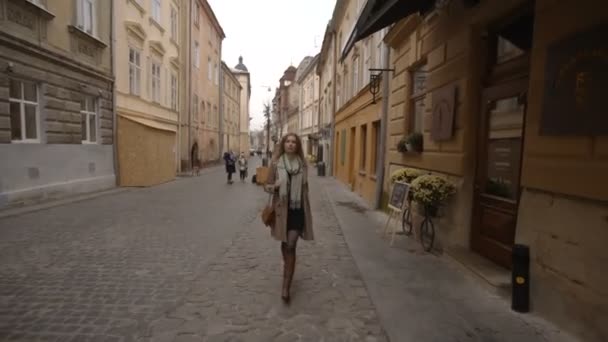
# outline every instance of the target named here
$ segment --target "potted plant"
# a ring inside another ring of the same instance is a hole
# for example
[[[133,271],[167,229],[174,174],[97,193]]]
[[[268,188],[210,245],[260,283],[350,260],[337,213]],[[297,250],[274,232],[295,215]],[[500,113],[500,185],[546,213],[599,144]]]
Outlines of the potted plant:
[[[406,144],[407,146],[407,136],[406,138],[405,136],[401,138],[397,144],[397,149],[400,153],[404,153],[408,151]]]
[[[452,195],[456,192],[455,186],[445,178],[440,176],[428,174],[429,175],[422,175],[413,180],[412,182],[413,200],[421,205],[429,215],[436,217],[438,208]]]
[[[398,170],[397,170],[391,174],[391,183],[394,183],[398,181],[404,182],[406,183],[411,184],[413,180],[420,176],[424,174],[424,172],[420,170],[412,168],[403,168]]]
[[[415,132],[409,135],[406,139],[405,143],[408,151],[417,152],[422,152],[423,148],[423,136],[421,133]]]

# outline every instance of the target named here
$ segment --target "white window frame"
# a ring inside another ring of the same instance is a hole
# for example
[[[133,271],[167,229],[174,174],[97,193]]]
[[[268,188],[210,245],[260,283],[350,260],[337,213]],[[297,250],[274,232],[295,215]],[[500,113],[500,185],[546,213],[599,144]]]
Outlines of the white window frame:
[[[360,85],[359,84],[359,73],[360,61],[359,56],[357,56],[353,59],[352,86],[352,96],[354,96],[358,93]]]
[[[20,86],[20,97],[16,98],[10,97],[10,90],[9,93],[9,105],[12,103],[19,103],[19,108],[20,120],[21,138],[18,140],[14,140],[11,126],[11,143],[40,143],[40,109],[39,105],[40,99],[40,86],[34,82],[26,81],[19,79],[15,79],[11,78],[8,82],[19,82]],[[36,129],[36,139],[27,139],[27,131],[25,113],[25,107],[26,105],[35,107]],[[24,84],[26,83],[33,84],[36,90],[36,102],[25,99]],[[9,118],[11,115],[9,112]],[[9,84],[9,90],[10,88],[10,83]],[[10,113],[10,106],[9,111]]]
[[[194,64],[196,68],[200,68],[200,46],[197,40],[194,43]]]
[[[424,117],[426,109],[426,105],[425,100],[427,91],[426,86],[426,82],[428,78],[428,71],[425,64],[421,64],[410,71],[411,85],[410,99],[411,109],[410,114],[411,112],[410,132],[423,133],[424,131]],[[424,80],[421,84],[423,87],[417,87],[416,77],[423,76]],[[424,109],[421,113],[417,113],[418,103],[422,104]]]
[[[152,19],[158,23],[159,24],[161,24],[162,17],[161,12],[162,14],[162,4],[161,0],[151,0],[152,4],[151,3],[152,9]]]
[[[97,36],[97,18],[96,0],[77,0],[77,13],[76,17],[77,21],[77,27],[83,31],[93,36]]]
[[[218,85],[219,83],[219,70],[218,65],[216,62],[214,71],[215,73],[215,85]]]
[[[160,103],[161,101],[161,71],[162,67],[160,62],[152,60],[151,65],[150,75],[151,79],[151,98],[153,102]]]
[[[170,77],[171,79],[170,83],[171,101],[170,106],[171,104],[171,109],[175,111],[178,111],[179,101],[179,87],[178,78],[176,74],[177,73],[172,72]]]
[[[375,67],[378,68],[383,68],[382,61],[382,53],[383,43],[379,35],[378,37],[379,41],[376,47],[375,54]]]
[[[133,95],[140,96],[141,94],[141,51],[130,46],[129,51],[129,93]],[[137,61],[132,61],[131,58],[132,53],[134,57],[137,56]]]
[[[363,47],[363,78],[362,87],[367,85],[369,83],[370,75],[371,61],[370,44],[370,40],[368,39],[364,42]]]
[[[170,33],[171,38],[175,43],[179,42],[179,18],[177,9],[172,5],[170,7],[170,22],[171,20]]]
[[[85,132],[81,132],[85,134],[85,139],[81,140],[82,144],[97,144],[99,136],[98,135],[99,131],[98,126],[98,102],[96,98],[90,96],[86,96],[84,100],[85,104],[85,108],[81,108],[80,112],[81,116],[85,119]],[[91,140],[91,129],[90,120],[92,116],[94,118],[95,140]],[[92,108],[87,107],[91,103]]]

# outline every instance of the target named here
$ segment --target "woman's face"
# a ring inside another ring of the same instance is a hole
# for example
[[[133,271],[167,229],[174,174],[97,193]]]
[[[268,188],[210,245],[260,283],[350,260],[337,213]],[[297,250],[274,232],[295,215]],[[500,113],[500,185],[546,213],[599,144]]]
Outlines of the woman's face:
[[[295,153],[296,151],[297,145],[296,138],[292,135],[291,135],[287,137],[285,141],[284,148],[286,153]]]

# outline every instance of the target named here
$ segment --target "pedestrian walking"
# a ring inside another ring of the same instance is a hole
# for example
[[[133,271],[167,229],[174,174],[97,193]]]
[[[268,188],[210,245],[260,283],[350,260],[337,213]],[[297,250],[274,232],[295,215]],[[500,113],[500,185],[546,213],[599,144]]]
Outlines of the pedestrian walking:
[[[276,215],[271,225],[271,236],[281,242],[281,249],[284,265],[281,297],[286,304],[290,302],[290,290],[295,269],[297,241],[300,237],[306,240],[314,240],[312,216],[309,198],[308,171],[302,148],[301,140],[297,134],[289,133],[283,137],[275,152],[272,160],[265,190],[272,194],[272,206]]]
[[[225,153],[223,158],[225,162],[226,171],[227,175],[227,181],[228,185],[233,183],[232,178],[232,174],[236,172],[235,167],[235,162],[234,154],[230,151]]]
[[[245,155],[244,152],[241,152],[238,162],[240,177],[241,181],[244,182],[247,176],[248,164],[248,160]]]

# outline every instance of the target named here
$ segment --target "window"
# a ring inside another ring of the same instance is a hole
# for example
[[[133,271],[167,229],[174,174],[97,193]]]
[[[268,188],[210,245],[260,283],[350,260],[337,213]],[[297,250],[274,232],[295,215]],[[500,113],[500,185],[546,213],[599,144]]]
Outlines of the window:
[[[365,171],[367,163],[367,125],[362,125],[361,128],[361,135],[360,140],[361,138],[360,149],[361,156],[360,159],[360,169],[361,171]]]
[[[207,124],[210,125],[211,125],[212,117],[212,110],[211,106],[209,102],[207,102],[207,111],[208,117]]]
[[[426,87],[427,71],[426,65],[423,65],[411,71],[411,84],[412,82],[411,91],[411,100],[412,112],[410,127],[410,131],[418,133],[422,133],[424,129],[423,124],[424,120]]]
[[[10,107],[11,139],[14,141],[38,141],[39,123],[38,92],[38,87],[35,83],[10,79],[9,84],[9,101]]]
[[[359,57],[355,57],[353,61],[353,73],[352,88],[353,96],[357,94],[359,90],[359,69],[360,65],[359,61]]]
[[[160,99],[161,89],[160,91],[161,83],[161,65],[155,62],[152,62],[151,74],[152,88],[152,100],[155,102],[160,103]]]
[[[179,110],[178,109],[178,79],[176,75],[172,73],[171,76],[170,93],[171,91],[171,109],[175,111]]]
[[[215,65],[215,84],[218,85],[219,81],[219,71],[217,63]]]
[[[380,136],[381,138],[380,129],[380,121],[376,121],[372,123],[372,141],[375,143],[372,145],[371,154],[371,173],[375,175],[377,168],[377,160],[376,162],[377,154],[377,150],[380,146]]]
[[[370,44],[370,40],[368,39],[364,42],[363,55],[363,79],[362,86],[364,86],[369,82],[370,76],[371,61]]]
[[[95,98],[88,96],[81,99],[81,125],[82,143],[95,143],[97,140],[97,108]]]
[[[197,121],[199,118],[199,112],[198,101],[198,97],[195,93],[192,97],[192,115]]]
[[[337,76],[336,85],[336,101],[337,109],[339,110],[342,104],[341,97],[341,79],[339,75]]]
[[[375,64],[376,68],[383,68],[382,55],[382,49],[383,43],[380,37],[379,38],[379,42],[377,45],[375,53],[376,53],[375,60]]]
[[[198,0],[192,0],[195,2],[194,6],[194,10],[192,14],[193,16],[193,20],[194,24],[198,27],[200,24],[200,6],[198,2]]]
[[[140,95],[141,66],[141,60],[139,51],[131,48],[129,50],[129,92],[134,95]]]
[[[196,40],[194,43],[194,64],[196,68],[200,68],[200,49],[199,44]]]
[[[77,24],[78,28],[91,35],[96,35],[96,21],[95,0],[77,0]]]
[[[212,81],[213,77],[213,68],[212,64],[211,57],[208,57],[208,80],[211,81]]]
[[[176,9],[172,6],[171,7],[171,11],[170,16],[171,24],[170,29],[171,39],[176,42],[178,42],[178,30],[179,26],[178,19],[178,14]]]
[[[156,22],[160,24],[161,22],[161,0],[152,0],[152,17]]]

